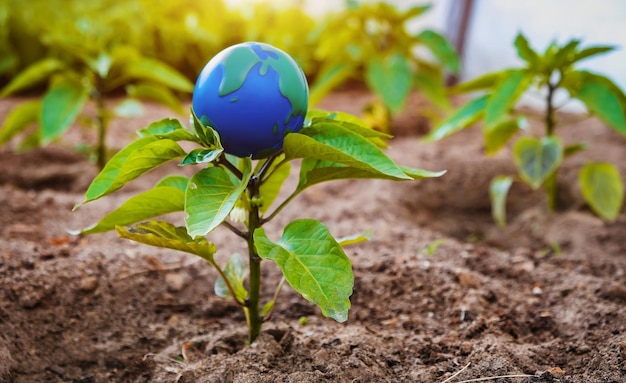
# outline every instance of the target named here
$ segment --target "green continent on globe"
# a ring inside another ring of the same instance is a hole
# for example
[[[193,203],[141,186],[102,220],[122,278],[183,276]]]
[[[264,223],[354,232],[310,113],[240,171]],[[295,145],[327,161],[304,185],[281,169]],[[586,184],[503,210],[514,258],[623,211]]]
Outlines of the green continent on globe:
[[[286,122],[294,115],[306,115],[307,109],[307,96],[298,85],[306,81],[302,72],[297,70],[297,66],[290,62],[288,57],[284,56],[281,52],[268,45],[255,44],[256,48],[268,53],[265,58],[259,56],[252,46],[246,46],[239,49],[231,50],[224,58],[224,74],[219,87],[219,95],[223,97],[233,92],[242,87],[249,73],[256,64],[262,63],[258,73],[262,76],[266,74],[269,66],[279,74],[279,89],[281,94],[288,99],[292,107],[291,115],[287,117]]]

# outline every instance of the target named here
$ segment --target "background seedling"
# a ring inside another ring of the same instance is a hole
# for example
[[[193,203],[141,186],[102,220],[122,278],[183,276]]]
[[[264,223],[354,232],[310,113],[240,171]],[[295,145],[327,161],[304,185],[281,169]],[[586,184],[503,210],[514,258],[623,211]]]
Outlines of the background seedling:
[[[608,78],[600,74],[575,68],[576,63],[596,55],[610,52],[615,47],[605,46],[580,47],[580,41],[575,39],[560,45],[553,41],[541,55],[532,48],[524,35],[520,33],[514,41],[519,57],[524,60],[526,66],[490,73],[458,85],[453,89],[458,93],[481,91],[485,93],[468,102],[445,121],[430,132],[427,139],[438,140],[464,129],[481,119],[487,155],[493,155],[525,128],[524,112],[515,110],[515,105],[525,91],[534,86],[545,91],[544,133],[541,137],[524,136],[516,140],[513,146],[513,159],[518,171],[518,177],[496,176],[491,183],[490,194],[494,219],[502,226],[506,223],[506,197],[513,182],[521,181],[536,189],[543,187],[547,195],[547,206],[550,211],[557,209],[557,173],[564,159],[585,149],[586,144],[582,142],[566,146],[556,133],[558,107],[555,103],[555,93],[560,90],[565,90],[571,98],[579,100],[594,114],[617,132],[626,136],[626,97],[621,89]],[[596,214],[607,220],[615,220],[621,210],[624,197],[623,182],[616,167],[607,163],[589,163],[580,170],[579,180],[584,199]]]

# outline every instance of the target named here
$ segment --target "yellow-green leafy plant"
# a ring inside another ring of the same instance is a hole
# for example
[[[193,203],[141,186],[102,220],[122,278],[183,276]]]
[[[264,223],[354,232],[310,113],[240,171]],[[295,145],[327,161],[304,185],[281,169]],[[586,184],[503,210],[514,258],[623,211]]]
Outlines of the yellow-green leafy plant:
[[[90,100],[96,107],[96,114],[82,114],[88,124],[97,127],[98,137],[94,154],[101,168],[106,162],[106,133],[109,120],[113,117],[123,117],[140,113],[141,105],[135,98],[151,99],[166,105],[175,111],[182,113],[182,107],[177,93],[191,93],[194,85],[177,71],[159,60],[145,57],[133,47],[122,42],[127,21],[127,9],[120,4],[73,2],[67,7],[53,1],[48,4],[40,1],[23,19],[39,26],[31,31],[38,33],[34,38],[46,49],[47,55],[32,63],[15,75],[9,83],[0,90],[0,98],[35,88],[48,86],[42,97],[21,103],[8,114],[0,130],[0,146],[23,132],[22,149],[45,145],[59,138],[77,120]],[[104,101],[110,95],[117,96],[122,90],[128,97],[113,108]],[[28,129],[33,125],[39,126],[34,130]],[[91,22],[97,18],[99,23]]]
[[[383,115],[396,114],[402,110],[412,89],[418,88],[436,107],[447,109],[449,105],[444,81],[446,72],[457,73],[459,69],[459,60],[455,50],[444,36],[433,30],[428,29],[415,33],[410,32],[407,25],[429,9],[430,5],[415,6],[403,11],[388,2],[361,2],[349,2],[346,10],[329,16],[326,22],[320,25],[315,58],[322,64],[311,90],[311,104],[315,105],[331,90],[351,79],[362,80],[378,97],[377,105],[372,105],[371,109]]]
[[[587,144],[583,142],[565,146],[557,133],[557,116],[558,107],[555,103],[555,93],[560,90],[566,91],[570,98],[581,101],[589,111],[621,135],[626,136],[626,97],[621,89],[605,75],[575,68],[580,61],[614,50],[612,46],[580,47],[581,41],[576,39],[568,41],[562,45],[552,42],[542,54],[533,49],[524,35],[519,33],[514,42],[518,55],[524,62],[524,66],[490,73],[458,85],[454,90],[459,93],[480,91],[484,93],[468,102],[428,134],[427,139],[439,140],[481,121],[486,153],[492,156],[517,135],[525,125],[524,111],[515,109],[517,101],[531,86],[545,91],[545,111],[543,115],[544,133],[539,138],[527,134],[516,139],[513,145],[513,159],[518,171],[517,177],[505,175],[495,177],[491,183],[490,194],[494,219],[502,226],[506,223],[506,200],[509,189],[514,181],[521,181],[536,189],[542,188],[546,191],[548,207],[550,211],[557,209],[557,173],[564,159],[585,149]],[[607,220],[615,220],[622,209],[624,197],[623,181],[616,167],[609,163],[597,163],[589,162],[580,169],[579,181],[584,199],[595,213]]]

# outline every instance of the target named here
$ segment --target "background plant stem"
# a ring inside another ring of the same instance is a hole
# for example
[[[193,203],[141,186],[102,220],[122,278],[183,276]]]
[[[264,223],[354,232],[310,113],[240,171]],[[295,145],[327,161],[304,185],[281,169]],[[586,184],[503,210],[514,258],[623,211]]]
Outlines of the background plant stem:
[[[107,162],[106,149],[106,144],[107,122],[106,109],[101,91],[101,81],[100,77],[97,77],[96,82],[96,88],[93,93],[93,98],[95,102],[97,111],[96,120],[96,127],[98,131],[98,142],[96,150],[98,168],[103,169]]]
[[[555,111],[553,98],[557,85],[556,85],[548,81],[548,92],[546,98],[546,114],[545,118],[546,134],[548,137],[553,136],[555,124],[555,117],[554,115]],[[556,210],[557,204],[557,185],[556,170],[548,176],[544,182],[544,187],[547,197],[547,204],[548,210],[552,212]]]

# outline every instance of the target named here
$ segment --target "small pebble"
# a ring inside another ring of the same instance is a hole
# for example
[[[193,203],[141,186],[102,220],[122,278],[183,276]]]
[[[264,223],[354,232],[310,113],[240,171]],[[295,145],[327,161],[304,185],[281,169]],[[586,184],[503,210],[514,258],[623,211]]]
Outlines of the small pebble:
[[[177,272],[179,273],[170,273],[165,276],[165,280],[167,287],[168,292],[178,292],[182,290],[187,286],[191,279],[187,273]]]
[[[96,289],[98,285],[98,277],[96,276],[86,276],[81,279],[79,286],[80,290],[84,292],[90,292]]]

